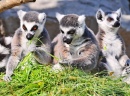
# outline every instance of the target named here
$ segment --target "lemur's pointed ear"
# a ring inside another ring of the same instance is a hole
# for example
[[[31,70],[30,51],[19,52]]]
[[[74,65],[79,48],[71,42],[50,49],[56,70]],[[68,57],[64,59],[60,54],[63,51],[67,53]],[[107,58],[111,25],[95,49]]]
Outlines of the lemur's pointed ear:
[[[46,20],[46,15],[43,11],[43,13],[40,13],[38,16],[39,22],[43,22],[43,20]]]
[[[85,19],[86,19],[85,15],[81,15],[78,17],[78,21],[80,25],[81,24],[85,23]]]
[[[23,16],[28,12],[22,10],[18,10],[20,11],[17,11],[18,16],[20,20],[24,17]]]
[[[98,20],[102,20],[102,19],[105,15],[104,11],[102,9],[98,9],[97,13],[96,14],[96,19]]]
[[[121,12],[121,8],[119,8],[116,12],[118,15],[118,17],[121,17],[122,13]]]
[[[57,12],[56,15],[57,20],[60,22],[61,20],[65,15],[61,14]]]

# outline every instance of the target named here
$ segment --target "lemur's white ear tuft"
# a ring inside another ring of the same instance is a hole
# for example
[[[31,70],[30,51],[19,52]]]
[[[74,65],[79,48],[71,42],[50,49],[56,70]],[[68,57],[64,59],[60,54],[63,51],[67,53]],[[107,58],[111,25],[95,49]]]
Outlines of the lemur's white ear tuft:
[[[121,12],[121,8],[119,8],[116,12],[118,15],[118,17],[121,17],[122,13]]]
[[[98,20],[102,20],[105,15],[104,11],[102,9],[98,9],[98,10],[96,14],[96,19]]]
[[[85,23],[85,19],[86,19],[85,15],[81,15],[78,17],[78,21],[80,25],[81,24]]]
[[[43,13],[40,13],[38,17],[39,21],[39,22],[43,22],[43,20],[46,20],[46,15],[43,11]]]
[[[61,20],[65,15],[61,14],[57,12],[56,15],[57,20],[60,22]]]
[[[23,16],[28,12],[22,11],[24,10],[20,10],[18,11],[17,12],[18,16],[20,20],[24,17]]]

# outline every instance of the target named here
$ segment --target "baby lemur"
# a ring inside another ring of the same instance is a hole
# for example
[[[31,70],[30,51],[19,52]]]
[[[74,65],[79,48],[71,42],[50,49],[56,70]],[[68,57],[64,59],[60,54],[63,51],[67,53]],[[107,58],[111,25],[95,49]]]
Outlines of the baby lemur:
[[[51,59],[50,55],[49,55],[51,51],[51,43],[50,38],[48,33],[44,27],[46,20],[46,14],[44,13],[39,13],[35,11],[31,11],[27,12],[20,10],[17,13],[20,20],[20,26],[16,31],[13,37],[13,39],[11,45],[11,55],[7,64],[6,69],[6,75],[2,78],[6,81],[10,81],[11,80],[11,76],[13,73],[13,71],[16,67],[21,59],[30,52],[32,52],[34,56],[34,57],[39,63],[44,64],[49,63]],[[29,41],[31,42],[29,45]]]
[[[109,12],[105,12],[101,9],[99,9],[96,14],[96,18],[99,28],[99,30],[96,36],[99,44],[100,46],[101,52],[102,54],[101,59],[102,59],[100,63],[100,64],[104,64],[102,65],[106,67],[105,68],[110,72],[113,72],[113,76],[120,77],[122,75],[126,75],[130,70],[129,71],[130,60],[126,54],[126,50],[124,42],[120,35],[119,36],[118,29],[120,28],[121,14],[122,16],[121,11],[121,9],[116,10],[118,11]]]
[[[53,52],[54,56],[55,56],[61,59],[58,62],[58,60],[54,58],[53,61],[54,65],[53,69],[56,69],[61,70],[59,69],[64,67],[59,66],[59,63],[63,65],[67,65],[81,69],[85,71],[89,71],[93,69],[94,69],[97,64],[97,62],[99,54],[99,48],[97,42],[93,33],[86,25],[85,22],[85,17],[86,16],[82,15],[79,16],[75,14],[71,14],[65,15],[57,13],[56,16],[59,22],[60,32],[62,33],[60,33],[56,36],[52,42]]]

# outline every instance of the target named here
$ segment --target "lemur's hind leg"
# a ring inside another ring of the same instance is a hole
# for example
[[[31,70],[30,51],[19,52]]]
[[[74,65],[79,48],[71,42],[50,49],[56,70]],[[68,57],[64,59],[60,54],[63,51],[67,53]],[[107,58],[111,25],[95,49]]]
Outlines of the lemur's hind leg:
[[[121,66],[115,57],[111,56],[109,56],[105,59],[107,60],[107,64],[106,62],[105,65],[108,71],[110,72],[114,72],[113,75],[117,77],[120,77],[122,72],[122,67]]]

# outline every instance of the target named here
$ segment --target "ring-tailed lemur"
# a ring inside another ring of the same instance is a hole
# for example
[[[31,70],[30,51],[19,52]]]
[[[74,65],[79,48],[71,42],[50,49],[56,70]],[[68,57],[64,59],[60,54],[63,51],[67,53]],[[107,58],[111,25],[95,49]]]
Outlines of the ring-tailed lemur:
[[[126,54],[126,51],[124,42],[120,35],[119,36],[118,30],[120,26],[121,14],[122,16],[121,11],[121,9],[116,10],[118,11],[110,12],[105,12],[101,9],[99,9],[96,14],[96,18],[99,28],[99,30],[96,36],[97,39],[102,53],[102,59],[100,63],[100,64],[102,63],[106,68],[109,72],[113,72],[114,73],[113,76],[120,77],[121,75],[125,75],[125,74],[129,73],[130,70],[126,70],[129,69],[130,61],[130,60]]]
[[[56,36],[52,42],[53,50],[52,48],[53,52],[54,56],[55,56],[61,59],[61,61],[59,61],[54,58],[53,61],[55,64],[53,68],[53,69],[62,68],[58,66],[59,64],[59,63],[63,65],[69,65],[73,67],[80,68],[78,69],[83,69],[85,71],[89,71],[93,69],[94,69],[97,64],[97,62],[99,54],[99,48],[95,37],[93,32],[86,26],[85,21],[85,16],[83,15],[77,16],[79,15],[73,14],[64,15],[57,13],[56,16],[59,22],[60,31],[61,33]]]
[[[32,52],[34,55],[35,60],[42,64],[45,64],[50,62],[51,58],[49,54],[51,50],[51,44],[50,37],[48,33],[44,27],[46,20],[46,14],[44,13],[39,13],[35,11],[31,11],[27,12],[20,10],[17,13],[19,17],[20,21],[20,28],[17,29],[13,37],[13,39],[11,45],[11,55],[7,64],[6,69],[6,75],[2,78],[6,81],[10,81],[11,80],[11,76],[13,73],[13,71],[16,67],[19,61],[26,55],[30,52]],[[29,42],[31,39],[31,44],[29,44]]]
[[[0,69],[1,67],[0,71],[4,71],[2,70],[4,66],[5,67],[9,58],[10,54],[10,53],[11,49],[10,51],[11,47],[11,43],[12,37],[8,36],[5,36],[4,31],[4,29],[2,21],[0,21]]]

